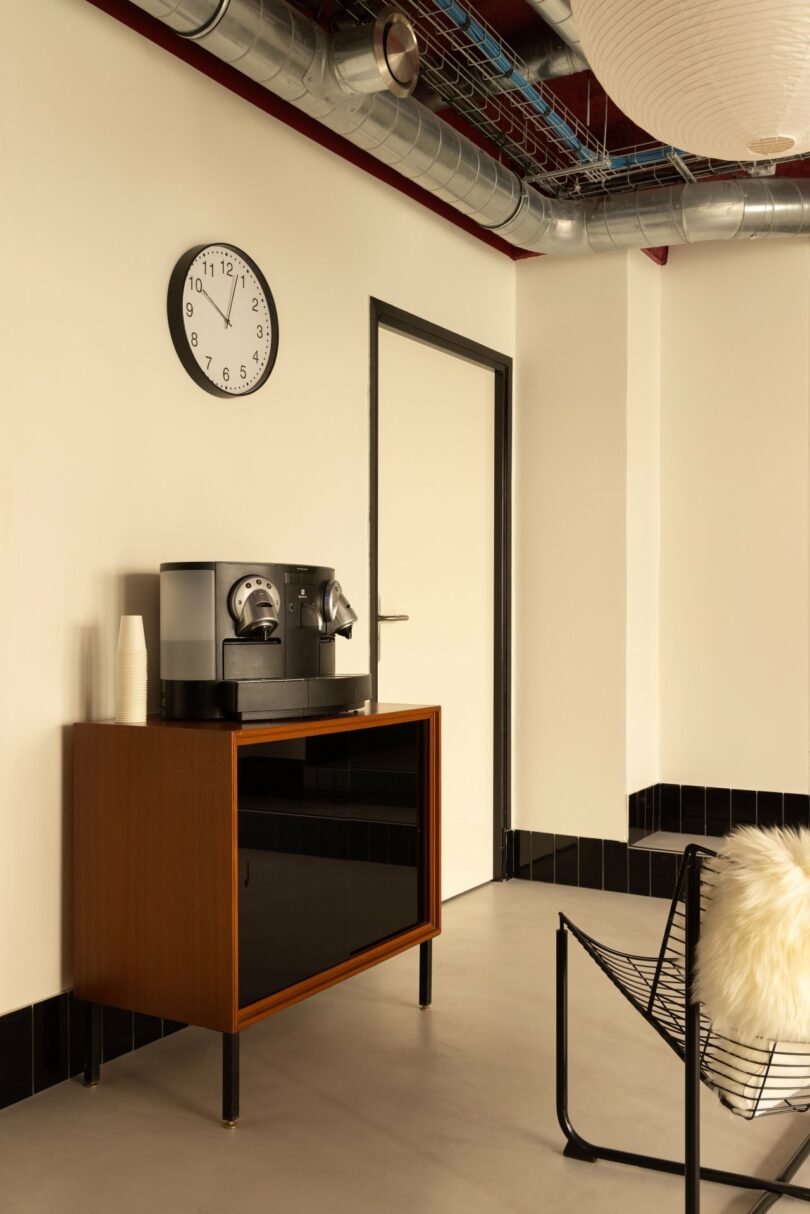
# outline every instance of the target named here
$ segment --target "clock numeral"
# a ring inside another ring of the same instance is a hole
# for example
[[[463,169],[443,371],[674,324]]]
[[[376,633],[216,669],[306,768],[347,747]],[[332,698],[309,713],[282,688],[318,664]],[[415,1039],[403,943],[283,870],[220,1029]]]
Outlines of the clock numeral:
[[[223,379],[225,383],[229,382],[230,376],[228,367],[223,367]]]
[[[232,262],[225,262],[224,259],[221,263],[223,273],[227,276],[233,276],[234,267]]]
[[[185,305],[185,312],[188,317],[193,317],[193,306],[191,302],[187,302]]]
[[[198,336],[196,332],[192,332],[190,336],[191,343],[192,347],[197,347],[198,343]]]
[[[259,362],[259,355],[257,350],[252,356],[254,361]]]
[[[202,292],[203,289],[202,284],[202,280],[198,277],[193,277],[189,276],[189,283],[192,289],[198,292]]]
[[[259,302],[257,298],[253,298],[252,302],[252,306],[251,310],[255,312],[259,312],[258,311]]]
[[[203,264],[204,274],[207,275],[209,271],[209,263],[210,265],[210,272],[213,278],[215,270],[214,262],[210,263],[204,260]]]
[[[257,337],[261,339],[263,336],[263,328],[261,325],[257,325]]]
[[[211,365],[212,360],[212,356],[203,356],[206,357],[206,370],[209,370]]]
[[[243,380],[247,378],[247,374],[245,366],[241,364],[240,369],[240,376]]]
[[[239,277],[241,277],[241,281],[243,289],[245,286],[245,275],[243,274]]]

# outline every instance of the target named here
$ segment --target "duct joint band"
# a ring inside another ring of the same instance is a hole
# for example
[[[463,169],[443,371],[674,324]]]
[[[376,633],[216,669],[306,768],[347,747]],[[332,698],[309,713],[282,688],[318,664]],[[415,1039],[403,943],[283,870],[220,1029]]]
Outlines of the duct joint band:
[[[225,15],[230,4],[231,0],[220,0],[220,2],[210,18],[198,28],[192,31],[185,33],[177,31],[183,39],[194,40],[202,38],[215,29]]]

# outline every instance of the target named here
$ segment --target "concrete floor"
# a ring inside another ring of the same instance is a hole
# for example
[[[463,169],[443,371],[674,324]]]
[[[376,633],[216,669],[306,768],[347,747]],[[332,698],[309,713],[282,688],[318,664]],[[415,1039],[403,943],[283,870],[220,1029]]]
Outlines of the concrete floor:
[[[553,1109],[554,914],[559,907],[607,942],[639,951],[655,951],[667,907],[657,900],[515,881],[481,888],[446,905],[443,934],[434,946],[434,1006],[428,1013],[417,1010],[417,953],[413,951],[264,1022],[242,1035],[242,1121],[232,1132],[219,1123],[220,1052],[217,1035],[192,1028],[104,1066],[100,1088],[86,1091],[77,1080],[62,1084],[0,1113],[0,1203],[7,1214],[234,1214],[251,1209],[298,1214],[463,1214],[680,1211],[684,1207],[679,1179],[608,1164],[588,1165],[565,1159]],[[673,1055],[572,942],[572,1113],[582,1132],[594,1140],[662,1154],[680,1153],[682,1069]],[[749,1125],[734,1118],[704,1090],[704,1161],[744,1171],[775,1170],[810,1128],[810,1118],[778,1117]],[[756,1196],[704,1184],[703,1214],[748,1211]],[[784,1200],[778,1210],[804,1207]],[[810,1164],[798,1178],[810,1184]]]

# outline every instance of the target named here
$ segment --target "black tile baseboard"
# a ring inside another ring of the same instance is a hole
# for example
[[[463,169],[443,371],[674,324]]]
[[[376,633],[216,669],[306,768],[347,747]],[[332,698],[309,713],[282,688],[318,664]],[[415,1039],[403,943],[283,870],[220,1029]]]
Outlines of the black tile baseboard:
[[[517,879],[625,893],[631,893],[671,899],[674,892],[679,856],[675,853],[659,853],[644,849],[637,849],[625,842],[595,838],[515,830],[511,834],[508,853],[515,856],[515,866],[511,875]]]
[[[810,795],[670,784],[657,784],[629,795],[629,842],[520,830],[508,831],[507,854],[514,861],[508,875],[513,878],[672,899],[680,857],[676,852],[663,852],[632,846],[647,835],[660,831],[721,837],[733,828],[744,824],[799,826],[810,826]]]
[[[82,1073],[85,1069],[86,1019],[89,1005],[69,991],[35,1004],[0,1016],[0,1110],[58,1083]],[[181,1023],[104,1006],[102,1018],[102,1049],[105,1062],[148,1044],[187,1026]]]
[[[668,784],[657,784],[630,794],[628,801],[629,840],[632,844],[657,831],[721,837],[734,827],[755,824],[762,826],[810,826],[810,795],[781,792]]]

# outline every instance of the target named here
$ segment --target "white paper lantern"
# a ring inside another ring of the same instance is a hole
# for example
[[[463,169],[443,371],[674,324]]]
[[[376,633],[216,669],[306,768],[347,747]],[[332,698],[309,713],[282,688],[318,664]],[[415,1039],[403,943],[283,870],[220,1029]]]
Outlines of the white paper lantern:
[[[797,154],[810,150],[810,0],[574,0],[572,5],[584,51],[597,78],[618,108],[654,138],[689,153],[727,160],[754,160]]]

